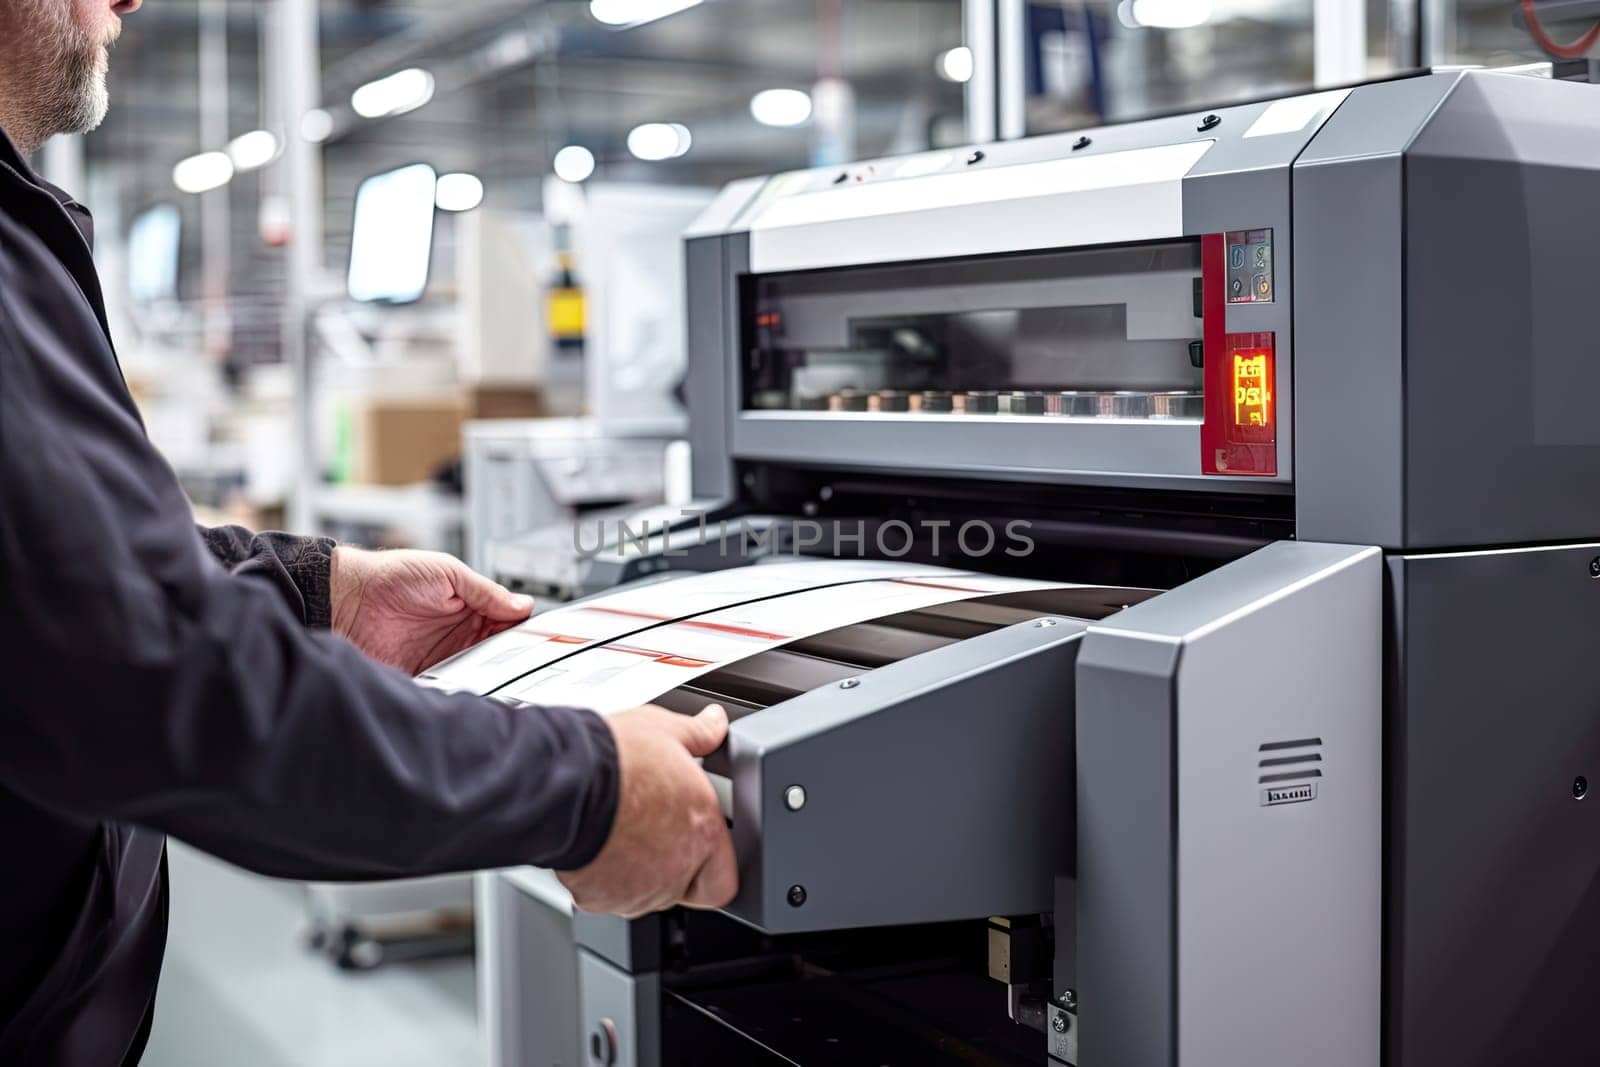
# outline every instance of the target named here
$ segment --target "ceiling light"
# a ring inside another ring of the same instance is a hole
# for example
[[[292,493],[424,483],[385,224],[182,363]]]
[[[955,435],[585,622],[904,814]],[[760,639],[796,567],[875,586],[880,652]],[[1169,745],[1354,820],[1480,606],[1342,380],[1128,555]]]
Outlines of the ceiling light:
[[[596,20],[609,25],[626,27],[650,22],[698,5],[702,0],[591,0],[590,12]]]
[[[278,138],[270,131],[258,129],[238,136],[227,144],[227,154],[231,161],[236,172],[248,171],[265,166],[276,158],[279,148]]]
[[[365,119],[401,114],[422,107],[432,98],[435,86],[434,78],[428,71],[418,68],[409,68],[364,85],[354,91],[350,101],[352,109]]]
[[[523,30],[516,30],[502,34],[483,49],[482,56],[487,65],[495,70],[504,70],[521,65],[533,56],[535,49],[535,44],[529,33]]]
[[[765,125],[779,127],[791,127],[803,125],[812,115],[812,102],[808,93],[799,90],[778,88],[764,90],[754,95],[750,102],[750,112],[757,121]]]
[[[690,132],[685,126],[675,123],[648,123],[636,127],[628,133],[627,144],[630,152],[639,159],[647,161],[658,161],[682,156],[689,150],[692,140]]]
[[[974,71],[974,57],[971,49],[966,46],[959,46],[943,52],[937,57],[936,69],[939,76],[948,81],[962,83],[970,81]]]
[[[332,115],[324,109],[318,108],[307,112],[302,116],[300,124],[300,136],[308,142],[320,144],[328,140],[334,129],[334,121]]]
[[[560,149],[553,158],[553,168],[556,176],[570,183],[580,183],[590,177],[595,169],[595,158],[590,150],[580,145],[569,145]]]
[[[481,204],[484,196],[484,187],[481,179],[470,173],[458,172],[445,174],[438,177],[435,192],[435,203],[439,209],[451,212],[460,212],[474,209]]]
[[[1212,0],[1131,0],[1127,12],[1134,24],[1142,27],[1170,29],[1192,28],[1205,23],[1212,15]]]
[[[206,192],[227,184],[234,175],[234,164],[227,154],[220,151],[209,151],[189,157],[174,165],[172,176],[174,184],[181,192],[196,194]]]

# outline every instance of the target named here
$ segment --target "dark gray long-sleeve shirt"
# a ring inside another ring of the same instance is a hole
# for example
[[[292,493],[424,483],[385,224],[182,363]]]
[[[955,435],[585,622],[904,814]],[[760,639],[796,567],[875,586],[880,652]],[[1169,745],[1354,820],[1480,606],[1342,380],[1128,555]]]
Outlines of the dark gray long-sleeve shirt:
[[[81,209],[39,181],[0,133],[0,609],[7,619],[0,647],[0,836],[8,860],[0,873],[0,1064],[111,1064],[138,1059],[148,1027],[167,926],[164,834],[171,833],[235,863],[266,874],[331,880],[414,875],[525,863],[575,869],[593,858],[610,832],[618,786],[616,752],[605,724],[589,711],[567,708],[516,711],[486,699],[426,690],[326,631],[330,543],[225,529],[197,532],[174,475],[147,440],[112,351]]]

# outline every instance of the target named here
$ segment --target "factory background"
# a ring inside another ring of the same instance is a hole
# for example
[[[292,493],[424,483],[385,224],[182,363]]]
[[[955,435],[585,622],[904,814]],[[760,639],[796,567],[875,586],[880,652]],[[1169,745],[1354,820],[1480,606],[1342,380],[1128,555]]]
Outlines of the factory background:
[[[557,524],[586,508],[688,501],[681,234],[729,181],[1091,127],[1340,86],[1429,66],[1508,66],[1549,60],[1511,0],[487,0],[148,0],[112,53],[111,116],[94,134],[51,141],[34,163],[91,207],[120,362],[151,434],[178,474],[202,521],[325,534],[362,545],[444,549],[486,570],[491,542]],[[449,878],[381,887],[311,886],[258,878],[173,843],[172,933],[147,1061],[155,1067],[485,1063],[471,879]],[[526,586],[544,599],[573,593],[553,572]],[[609,420],[633,427],[605,445],[584,446]]]

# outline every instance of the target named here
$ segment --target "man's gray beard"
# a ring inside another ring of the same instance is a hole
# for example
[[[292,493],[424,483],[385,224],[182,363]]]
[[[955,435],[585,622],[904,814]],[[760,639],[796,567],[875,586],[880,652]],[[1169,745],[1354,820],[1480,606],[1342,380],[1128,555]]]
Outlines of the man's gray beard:
[[[108,61],[107,48],[86,36],[71,20],[71,5],[57,0],[9,0],[34,9],[24,15],[44,47],[32,79],[35,92],[36,123],[45,137],[55,133],[85,133],[99,127],[110,105],[106,81]]]
[[[109,106],[109,95],[106,82],[107,65],[105,48],[96,47],[92,56],[76,56],[76,62],[64,62],[60,70],[62,81],[49,98],[47,113],[50,125],[58,133],[78,134],[90,132],[99,126],[106,116]]]

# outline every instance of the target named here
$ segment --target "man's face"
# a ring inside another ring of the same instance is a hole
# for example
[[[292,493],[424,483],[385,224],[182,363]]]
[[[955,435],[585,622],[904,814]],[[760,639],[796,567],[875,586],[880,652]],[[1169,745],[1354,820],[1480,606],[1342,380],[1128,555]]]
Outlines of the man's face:
[[[10,38],[4,48],[8,94],[21,97],[8,103],[20,111],[39,139],[58,133],[81,133],[94,129],[103,120],[109,103],[106,82],[109,47],[121,33],[121,16],[137,10],[142,0],[0,0],[0,37]]]

